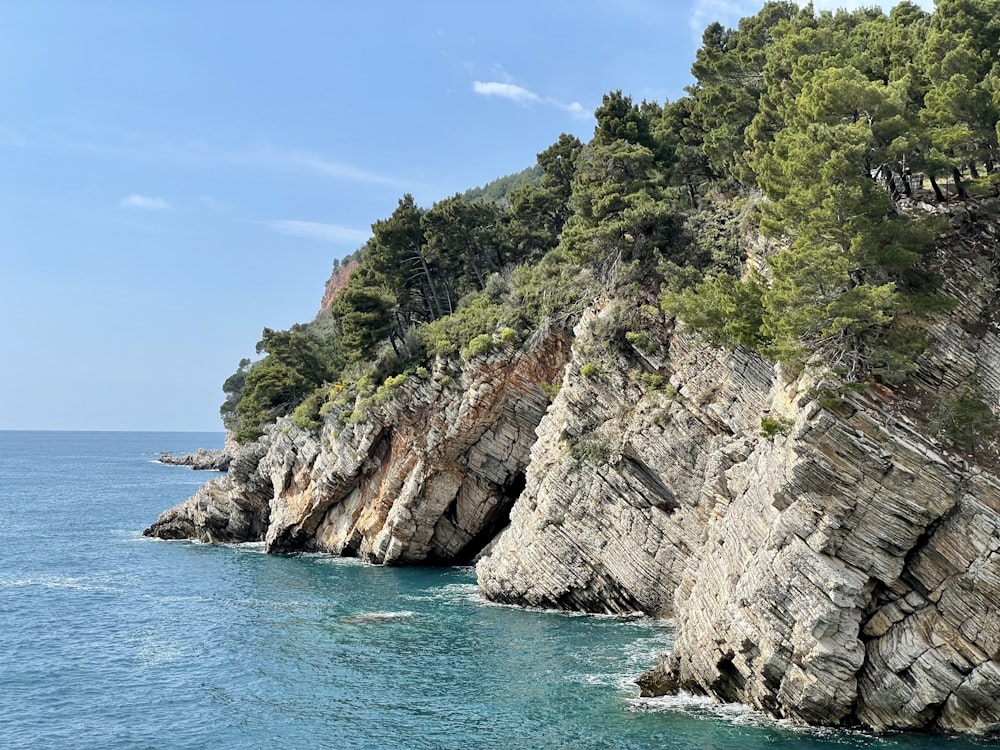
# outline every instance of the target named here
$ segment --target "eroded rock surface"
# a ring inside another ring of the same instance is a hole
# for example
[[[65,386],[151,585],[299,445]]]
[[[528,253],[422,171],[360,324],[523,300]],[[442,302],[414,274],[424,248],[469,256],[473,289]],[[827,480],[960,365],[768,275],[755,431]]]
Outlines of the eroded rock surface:
[[[189,467],[194,470],[227,471],[232,459],[231,453],[227,449],[211,450],[200,448],[193,452],[177,455],[170,453],[162,453],[158,461],[164,464]]]
[[[790,378],[752,354],[711,350],[680,332],[658,331],[661,360],[639,351],[613,353],[593,366],[602,318],[613,313],[613,305],[599,306],[581,321],[560,393],[539,428],[524,494],[512,513],[512,522],[477,566],[483,594],[498,601],[608,612],[636,609],[675,618],[676,638],[674,652],[643,689],[659,685],[746,703],[776,716],[813,724],[866,726],[875,729],[989,729],[1000,719],[1000,480],[930,438],[922,406],[975,376],[996,408],[998,360],[990,278],[976,278],[975,259],[952,258],[951,283],[959,307],[934,326],[935,342],[921,361],[916,383],[905,397],[880,388],[847,397],[838,405],[823,409],[808,374]],[[651,388],[652,377],[669,378],[670,388]]]
[[[145,533],[166,538],[193,538],[208,541],[264,541],[268,552],[310,550],[360,556],[379,564],[469,560],[506,524],[511,507],[523,488],[530,447],[549,400],[540,384],[558,379],[569,355],[567,335],[552,335],[528,353],[510,347],[450,371],[446,362],[429,379],[411,378],[396,396],[343,426],[332,414],[318,436],[282,421],[261,440],[237,454],[228,476],[211,483],[191,499],[166,513]]]

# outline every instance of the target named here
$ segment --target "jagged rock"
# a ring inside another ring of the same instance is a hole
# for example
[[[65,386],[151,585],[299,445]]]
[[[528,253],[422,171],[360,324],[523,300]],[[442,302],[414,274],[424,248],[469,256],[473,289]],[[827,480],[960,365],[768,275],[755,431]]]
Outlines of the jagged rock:
[[[257,467],[264,454],[264,446],[258,441],[232,451],[228,475],[210,481],[187,501],[164,512],[143,534],[147,536],[165,539],[188,539],[210,543],[235,543],[260,540],[267,527],[269,510],[270,488],[255,480]]]
[[[675,618],[676,642],[668,663],[668,686],[748,704],[778,717],[813,724],[858,724],[878,730],[928,728],[950,730],[989,729],[1000,716],[1000,481],[929,438],[919,410],[942,384],[956,388],[975,374],[995,405],[999,367],[996,325],[990,321],[990,284],[976,281],[973,262],[958,257],[950,277],[963,292],[957,309],[934,326],[935,343],[922,359],[910,403],[876,390],[845,398],[838,407],[821,408],[808,374],[788,379],[772,364],[744,352],[721,353],[669,329],[656,334],[669,353],[654,369],[657,376],[669,376],[672,392],[649,388],[635,359],[616,351],[582,374],[598,347],[602,322],[613,306],[600,305],[582,319],[559,395],[538,430],[525,490],[508,526],[477,566],[482,594],[501,602],[611,612],[634,608]],[[663,683],[664,666],[648,680]]]
[[[652,346],[606,334],[617,313],[614,301],[599,300],[577,326],[570,356],[567,337],[555,336],[530,352],[503,351],[450,370],[443,362],[428,380],[410,379],[398,396],[343,426],[329,417],[318,437],[280,421],[261,441],[236,453],[227,476],[163,516],[147,533],[207,540],[264,539],[267,551],[319,550],[389,563],[469,559],[482,550],[477,567],[481,592],[496,601],[598,612],[641,612],[675,618],[674,651],[643,682],[644,692],[683,690],[743,702],[775,716],[805,723],[891,729],[988,730],[1000,724],[1000,485],[991,456],[963,456],[929,436],[928,419],[942,396],[974,380],[995,414],[1000,412],[1000,331],[995,279],[976,254],[943,246],[936,262],[948,267],[943,291],[956,299],[956,309],[932,321],[933,342],[905,390],[875,386],[831,404],[816,398],[823,388],[806,373],[791,375],[751,352],[714,350],[664,321],[645,332]],[[561,388],[551,407],[539,384],[561,379]]]
[[[159,461],[164,464],[190,467],[191,469],[196,470],[227,471],[232,458],[229,452],[223,449],[209,450],[200,448],[191,453],[176,455],[166,452],[161,454]]]
[[[429,379],[411,378],[397,396],[343,425],[330,418],[318,436],[281,420],[264,438],[236,454],[227,477],[162,516],[146,533],[157,537],[219,540],[223,529],[250,533],[244,540],[264,540],[267,552],[310,550],[360,556],[377,563],[470,560],[506,523],[511,507],[521,491],[535,429],[550,401],[539,384],[558,379],[568,357],[568,336],[556,333],[527,353],[508,347],[451,372],[446,361]],[[257,514],[251,523],[243,522],[242,513],[249,507]],[[223,523],[228,509],[237,515],[228,525]]]
[[[679,690],[678,682],[673,669],[668,660],[661,657],[656,667],[642,674],[635,682],[639,689],[639,697],[658,697],[677,694]]]

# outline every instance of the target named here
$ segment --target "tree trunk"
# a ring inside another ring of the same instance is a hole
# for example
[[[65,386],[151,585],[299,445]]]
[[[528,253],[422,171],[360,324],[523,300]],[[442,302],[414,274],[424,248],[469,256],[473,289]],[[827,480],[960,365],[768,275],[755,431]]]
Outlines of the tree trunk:
[[[880,174],[885,183],[891,199],[894,203],[898,201],[900,197],[900,192],[897,187],[894,175],[891,169],[885,163],[880,168]]]
[[[942,203],[947,202],[947,198],[943,193],[933,175],[934,174],[928,174],[929,180],[936,197],[937,201]]]
[[[968,195],[963,185],[961,175],[957,167],[953,167],[952,172],[952,176],[954,180],[959,199],[964,202],[968,200]]]
[[[902,176],[903,193],[908,199],[913,197],[911,181],[912,181],[912,174],[909,169],[906,169]]]
[[[975,162],[970,161],[968,165],[969,172],[970,174],[970,178],[974,180],[978,180],[980,176],[976,168]]]
[[[430,302],[433,302],[433,308],[436,308],[436,312],[432,309],[430,312],[434,319],[443,317],[443,311],[430,271],[429,267],[419,248],[414,249],[415,256],[418,260],[425,278],[429,294],[428,307],[431,307]]]

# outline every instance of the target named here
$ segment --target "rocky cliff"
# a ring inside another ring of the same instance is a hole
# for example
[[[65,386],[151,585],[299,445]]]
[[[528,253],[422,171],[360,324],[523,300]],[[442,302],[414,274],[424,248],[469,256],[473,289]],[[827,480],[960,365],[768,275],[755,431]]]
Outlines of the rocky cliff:
[[[634,301],[597,300],[571,338],[557,334],[521,351],[510,348],[460,365],[441,361],[427,378],[412,377],[380,403],[329,414],[318,436],[282,422],[235,456],[229,474],[162,516],[147,534],[212,541],[264,540],[269,551],[320,550],[389,564],[479,559],[477,570],[483,595],[497,601],[598,612],[640,611],[674,618],[677,644],[650,683],[749,704],[778,717],[814,724],[957,730],[989,729],[1000,721],[1000,489],[993,448],[972,457],[946,447],[932,436],[929,417],[940,413],[946,396],[973,384],[995,417],[1000,403],[1000,360],[995,273],[997,224],[959,216],[967,225],[943,241],[936,263],[947,268],[945,291],[956,300],[956,309],[933,322],[932,342],[909,386],[894,391],[878,385],[833,399],[809,371],[789,374],[753,353],[712,349],[657,315],[633,316]],[[551,383],[562,383],[550,406]]]
[[[1000,401],[993,244],[962,241],[957,233],[942,244],[939,261],[948,265],[947,291],[957,300],[956,310],[935,322],[933,344],[921,361],[915,383],[897,394],[881,387],[827,402],[807,372],[791,378],[755,355],[709,349],[683,333],[661,329],[659,360],[638,349],[600,352],[614,305],[593,308],[580,325],[561,391],[539,428],[524,492],[513,512],[510,524],[477,567],[485,596],[507,602],[614,612],[634,608],[675,618],[675,650],[647,683],[746,703],[773,715],[813,724],[956,730],[991,729],[1000,719],[1000,479],[928,436],[928,415],[943,396],[976,381],[993,412]],[[997,227],[979,227],[988,240]],[[975,457],[988,466],[993,456]]]
[[[559,378],[568,357],[568,336],[556,333],[525,352],[510,347],[463,365],[443,359],[435,372],[400,383],[381,399],[357,400],[330,414],[318,436],[282,420],[260,440],[237,451],[228,475],[209,483],[190,500],[164,513],[145,533],[163,538],[190,538],[208,542],[264,541],[268,552],[309,550],[359,556],[376,563],[406,563],[471,560],[506,522],[511,508],[523,488],[529,452],[549,400],[541,385]]]

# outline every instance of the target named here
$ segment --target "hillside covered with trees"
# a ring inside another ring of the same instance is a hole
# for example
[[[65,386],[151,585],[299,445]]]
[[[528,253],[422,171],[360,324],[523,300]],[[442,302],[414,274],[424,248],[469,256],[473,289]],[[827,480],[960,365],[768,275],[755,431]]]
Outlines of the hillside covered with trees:
[[[586,306],[600,294],[635,300],[609,335],[640,344],[651,320],[674,315],[719,347],[748,347],[794,370],[814,363],[830,369],[844,383],[903,384],[927,341],[927,317],[949,307],[927,252],[946,224],[936,207],[962,201],[980,212],[996,212],[1000,195],[1000,0],[939,0],[933,15],[906,1],[887,14],[873,9],[834,13],[773,1],[731,30],[714,23],[705,30],[685,96],[669,103],[639,102],[617,90],[604,96],[589,143],[565,134],[537,156],[537,166],[498,187],[456,195],[425,209],[404,194],[393,214],[376,222],[345,287],[313,322],[284,331],[263,330],[256,363],[245,359],[224,386],[223,420],[242,443],[256,438],[276,418],[290,414],[300,427],[316,427],[332,409],[346,421],[368,404],[388,397],[406,378],[426,376],[436,357],[456,354],[466,359],[558,329],[571,329]]]

